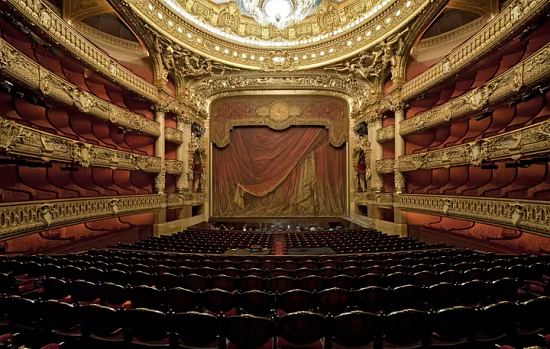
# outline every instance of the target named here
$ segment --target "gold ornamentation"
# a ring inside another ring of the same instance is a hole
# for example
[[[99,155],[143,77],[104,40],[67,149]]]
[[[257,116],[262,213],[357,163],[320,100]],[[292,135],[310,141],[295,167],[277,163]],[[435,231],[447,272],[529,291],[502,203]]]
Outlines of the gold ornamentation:
[[[541,201],[500,199],[496,198],[468,197],[456,196],[403,194],[395,197],[395,206],[406,211],[420,212],[428,214],[445,215],[454,218],[481,222],[493,225],[517,228],[524,231],[542,233],[547,235],[550,234],[550,203]]]
[[[50,228],[74,224],[113,215],[126,215],[160,209],[165,203],[163,196],[155,195],[131,195],[133,196],[99,197],[44,201],[23,202],[0,204],[0,236],[4,238],[11,237],[30,232],[44,229],[44,227]]]
[[[4,119],[0,119],[0,150],[6,152],[10,152],[12,148],[15,144],[21,140],[23,128],[13,121]]]
[[[407,101],[419,94],[430,89],[440,83],[450,75],[458,72],[493,50],[507,40],[511,39],[519,31],[525,28],[531,22],[529,21],[550,8],[550,3],[545,0],[520,0],[513,2],[487,23],[482,29],[469,39],[450,53],[446,58],[404,84],[402,88],[403,100]],[[446,74],[444,71],[444,66],[448,61],[451,67]]]
[[[395,165],[394,159],[382,159],[376,161],[376,171],[379,173],[387,174],[394,173],[394,169]]]
[[[94,154],[92,145],[79,142],[75,142],[77,143],[73,143],[71,156],[74,162],[78,164],[83,167],[89,167],[93,160]]]

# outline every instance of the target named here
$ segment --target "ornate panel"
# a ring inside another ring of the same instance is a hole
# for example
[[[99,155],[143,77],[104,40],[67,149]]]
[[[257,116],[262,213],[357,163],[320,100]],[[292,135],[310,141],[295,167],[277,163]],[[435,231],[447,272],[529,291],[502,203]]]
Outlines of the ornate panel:
[[[184,133],[176,129],[168,127],[166,127],[165,130],[165,140],[176,144],[183,144],[184,140]]]
[[[550,77],[550,44],[548,44],[536,52],[504,73],[494,78],[483,85],[459,97],[417,115],[412,118],[403,121],[401,124],[400,134],[404,136],[438,126],[477,111],[479,111],[488,106],[493,105],[515,96],[522,89],[534,86],[542,80]]]
[[[159,209],[165,205],[165,197],[160,195],[136,195],[132,196],[101,197],[31,202],[0,204],[0,237],[4,238],[18,234],[78,223],[96,219],[132,214]]]
[[[392,141],[395,139],[395,126],[387,126],[389,127],[384,127],[378,130],[377,131],[377,141],[380,143],[384,143]]]
[[[500,226],[512,227],[531,232],[536,232],[546,234],[550,234],[550,203],[539,201],[469,197],[403,194],[395,196],[395,206],[407,211],[412,211],[431,214],[448,216],[454,218],[470,220]]]
[[[354,200],[356,204],[365,205],[372,205],[384,207],[393,207],[394,203],[394,197],[393,193],[378,193],[369,191],[367,192],[355,192],[354,196]]]
[[[267,126],[273,129],[282,130],[295,125],[325,126],[329,132],[329,141],[335,146],[340,146],[346,142],[349,131],[349,125],[348,106],[346,101],[341,98],[317,96],[275,96],[261,95],[254,98],[247,96],[230,97],[219,99],[212,103],[210,124],[211,128],[211,141],[219,147],[223,147],[230,143],[230,132],[232,128],[239,126]]]
[[[376,161],[376,169],[378,173],[388,174],[390,173],[394,174],[394,167],[395,163],[394,159],[382,159]]]
[[[165,162],[166,173],[169,174],[174,174],[179,175],[184,173],[185,169],[185,162],[176,160],[167,159]]]
[[[187,192],[183,193],[172,193],[167,195],[167,208],[175,208],[184,206],[197,205],[204,204],[206,197],[205,193],[192,193]]]
[[[42,67],[38,64],[0,38],[0,69],[4,75],[6,74],[32,89],[39,90],[46,96],[62,103],[76,107],[81,112],[86,113],[104,121],[110,122],[122,128],[139,132],[154,136],[160,136],[159,124],[138,114],[132,113],[78,88],[50,71]]]
[[[402,96],[403,100],[408,100],[421,93],[433,87],[439,83],[452,76],[472,63],[503,44],[507,40],[527,26],[530,21],[538,15],[550,7],[550,3],[546,0],[516,0],[505,8],[476,34],[467,41],[457,48],[441,61],[403,85],[402,90]]]
[[[0,150],[11,155],[18,155],[33,158],[37,158],[43,161],[56,161],[73,163],[85,167],[105,167],[117,169],[137,170],[156,173],[161,171],[161,161],[160,157],[154,157],[120,151],[76,141],[66,138],[49,134],[32,128],[20,125],[13,121],[0,118]]]
[[[527,155],[532,155],[550,152],[550,119],[543,122],[510,132],[460,145],[418,154],[407,155],[399,157],[397,167],[398,171],[412,171],[420,169],[426,169],[465,165],[473,165],[478,166],[483,162],[487,162],[510,158],[517,159]]]
[[[33,24],[51,38],[50,42],[57,43],[64,48],[71,54],[109,79],[120,85],[149,100],[155,102],[159,100],[158,89],[153,85],[148,82],[120,64],[84,37],[74,28],[57,15],[51,8],[40,0],[6,0],[5,3],[23,16],[25,20]]]

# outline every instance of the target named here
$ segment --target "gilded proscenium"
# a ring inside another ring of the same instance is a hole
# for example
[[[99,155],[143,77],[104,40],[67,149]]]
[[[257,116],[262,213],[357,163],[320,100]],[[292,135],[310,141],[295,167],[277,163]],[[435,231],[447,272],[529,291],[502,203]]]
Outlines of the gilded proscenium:
[[[384,143],[389,142],[394,140],[395,136],[395,126],[388,126],[382,128],[377,131],[377,141],[380,143]]]
[[[550,7],[550,2],[546,0],[514,0],[494,18],[487,23],[480,31],[460,46],[452,51],[448,56],[419,75],[403,85],[402,92],[402,96],[404,100],[408,100],[421,93],[428,90],[444,80],[453,76],[464,68],[488,54],[525,28],[535,17],[542,13]]]
[[[57,15],[50,7],[40,0],[4,0],[3,2],[12,7],[19,16],[23,16],[26,21],[32,23],[51,38],[50,42],[55,43],[77,58],[81,60],[87,65],[97,71],[108,79],[123,87],[128,89],[142,97],[153,102],[157,102],[159,97],[157,88],[148,82],[120,64],[104,52],[83,36],[74,28]]]
[[[354,192],[354,200],[356,204],[363,205],[373,205],[383,207],[393,207],[394,203],[394,195],[391,193],[378,193],[370,191],[365,192]]]
[[[95,219],[126,215],[155,210],[165,207],[165,197],[158,195],[134,195],[132,196],[96,197],[59,200],[8,203],[0,205],[0,238],[4,239],[13,236],[39,230],[43,230],[87,221]]]
[[[234,66],[256,70],[285,70],[289,71],[313,68],[332,63],[359,53],[398,31],[415,17],[423,16],[430,8],[439,6],[443,0],[432,1],[426,0],[397,0],[389,3],[385,9],[360,25],[344,33],[318,40],[303,45],[284,47],[273,45],[273,47],[263,47],[259,45],[241,44],[235,41],[223,39],[216,35],[209,34],[204,30],[182,19],[160,1],[156,0],[136,0],[125,2],[152,27],[156,29],[160,35],[168,37],[185,48],[217,61]],[[363,7],[366,1],[358,1],[359,6]],[[280,38],[282,33],[278,33],[273,38]],[[355,12],[358,16],[364,10],[360,8],[359,13]],[[287,61],[286,57],[292,57],[291,62]],[[335,28],[341,28],[340,24],[335,24]],[[250,37],[253,33],[245,33]]]
[[[155,173],[160,171],[161,165],[160,158],[125,152],[97,146],[46,133],[35,129],[18,124],[14,121],[0,118],[0,150],[8,154],[40,159],[44,161],[56,161],[76,164],[83,167],[106,167],[116,169],[136,170]]]
[[[236,91],[254,91],[263,90],[267,91],[292,89],[297,90],[310,90],[329,91],[341,93],[349,97],[348,101],[353,112],[361,109],[368,97],[364,92],[367,90],[365,82],[349,75],[343,75],[334,73],[313,71],[302,71],[290,73],[270,72],[271,73],[250,72],[228,73],[222,77],[216,76],[205,78],[193,84],[190,93],[190,100],[206,101],[204,108],[208,108],[208,104],[222,93],[232,93]]]
[[[184,140],[184,133],[176,129],[170,127],[166,127],[165,130],[165,140],[172,143],[179,144],[183,144]]]
[[[382,159],[376,161],[376,169],[378,173],[387,174],[393,174],[394,172],[395,159]]]
[[[535,53],[502,74],[492,79],[483,85],[458,97],[424,112],[420,113],[412,118],[402,121],[401,125],[400,134],[405,136],[439,126],[453,120],[481,110],[484,108],[494,105],[516,96],[520,90],[531,88],[541,81],[550,77],[550,45],[549,43]]]
[[[529,232],[534,232],[541,233],[546,235],[550,234],[550,203],[542,201],[520,200],[509,199],[432,195],[425,195],[403,194],[395,196],[395,202],[394,206],[407,211],[411,211],[429,214],[442,215],[454,218],[469,220],[493,225],[502,226],[520,229]]]
[[[158,136],[160,132],[158,123],[148,119],[141,115],[130,112],[91,94],[66,81],[54,73],[42,67],[37,63],[0,38],[0,71],[30,88],[39,91],[47,97],[64,104],[76,107],[79,111],[113,124],[125,129],[143,133],[154,136]]]
[[[398,170],[403,172],[421,169],[427,169],[466,165],[472,165],[477,166],[484,162],[488,162],[506,159],[518,159],[522,157],[546,153],[550,152],[550,119],[543,122],[520,129],[495,136],[455,146],[418,154],[407,155],[399,157],[397,167]]]
[[[175,175],[183,174],[185,171],[185,163],[182,161],[175,160],[171,159],[166,159],[165,162],[166,173],[169,174],[177,174]]]
[[[363,104],[368,97],[364,92],[366,91],[365,82],[348,75],[335,74],[324,71],[302,71],[291,73],[279,73],[275,72],[267,73],[251,72],[229,73],[222,77],[216,76],[205,78],[191,85],[190,99],[205,101],[204,108],[208,109],[210,103],[224,93],[233,93],[236,91],[254,91],[295,90],[302,90],[311,91],[315,90],[341,93],[348,97],[347,99],[353,112],[361,109]]]

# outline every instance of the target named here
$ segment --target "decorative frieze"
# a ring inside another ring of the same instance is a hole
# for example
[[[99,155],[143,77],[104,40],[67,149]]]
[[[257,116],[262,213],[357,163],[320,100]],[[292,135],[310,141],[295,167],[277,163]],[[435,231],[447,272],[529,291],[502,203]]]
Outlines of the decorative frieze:
[[[138,170],[155,173],[160,171],[161,165],[160,158],[120,151],[89,144],[54,135],[21,125],[12,120],[0,119],[0,150],[12,155],[18,155],[31,158],[37,158],[43,161],[56,161],[73,163],[83,167],[106,167],[116,169]]]
[[[439,215],[448,216],[454,218],[470,220],[499,226],[503,226],[520,229],[526,231],[546,234],[550,234],[550,203],[542,201],[520,200],[508,199],[433,195],[422,195],[404,194],[395,196],[395,206],[404,210]]]
[[[7,75],[32,89],[41,91],[46,96],[64,104],[74,106],[80,111],[102,120],[112,123],[124,129],[145,133],[157,137],[160,133],[159,124],[140,115],[128,111],[80,89],[37,63],[0,38],[0,69],[3,74]]]
[[[354,200],[356,204],[363,205],[372,205],[384,207],[393,207],[393,200],[394,195],[392,193],[376,192],[369,191],[365,192],[354,192]]]
[[[186,193],[171,193],[167,195],[167,207],[170,208],[174,208],[181,207],[187,205],[191,205],[193,202],[193,195],[194,194],[185,192]]]
[[[170,127],[166,127],[165,130],[165,140],[176,144],[183,144],[184,142],[184,133],[176,129]]]
[[[174,174],[179,175],[184,173],[185,171],[185,162],[176,160],[168,159],[166,161],[165,159],[166,173],[169,174]]]
[[[82,35],[72,26],[67,23],[59,16],[47,5],[40,0],[6,0],[5,2],[18,13],[23,16],[25,20],[33,24],[50,37],[49,41],[57,43],[61,46],[68,52],[109,79],[122,86],[132,91],[142,97],[154,102],[158,101],[158,90],[154,85],[149,83],[144,79],[138,76],[97,47]]]
[[[378,173],[388,174],[392,173],[393,174],[394,173],[394,169],[395,163],[394,159],[382,159],[376,161],[376,169]]]
[[[466,165],[471,165],[478,166],[483,162],[495,161],[505,159],[518,159],[524,156],[546,153],[550,152],[550,119],[543,122],[520,129],[495,136],[455,146],[418,154],[407,155],[399,157],[397,167],[398,171],[412,171],[420,169],[427,169]]]
[[[377,130],[377,141],[380,143],[384,143],[392,141],[395,139],[395,126],[388,126]]]
[[[131,196],[99,197],[60,200],[40,201],[0,204],[0,237],[4,238],[19,234],[73,224],[90,220],[137,213],[159,209],[165,205],[165,197],[158,195],[135,195]]]
[[[463,69],[473,62],[478,60],[504,43],[526,27],[532,19],[550,7],[550,3],[546,0],[516,0],[506,7],[494,18],[487,23],[479,32],[453,51],[441,61],[428,69],[413,79],[404,84],[402,90],[402,94],[403,100],[409,100],[415,96],[435,86]]]

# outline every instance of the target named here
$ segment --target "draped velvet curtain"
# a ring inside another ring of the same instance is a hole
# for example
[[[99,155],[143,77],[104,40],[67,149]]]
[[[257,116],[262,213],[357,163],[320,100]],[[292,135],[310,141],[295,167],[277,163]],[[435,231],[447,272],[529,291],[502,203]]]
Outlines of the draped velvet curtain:
[[[215,216],[338,216],[345,212],[346,183],[345,176],[346,156],[345,147],[336,148],[329,144],[327,130],[320,127],[292,127],[283,131],[277,131],[264,127],[239,127],[232,130],[230,145],[224,148],[213,147],[213,211]]]

